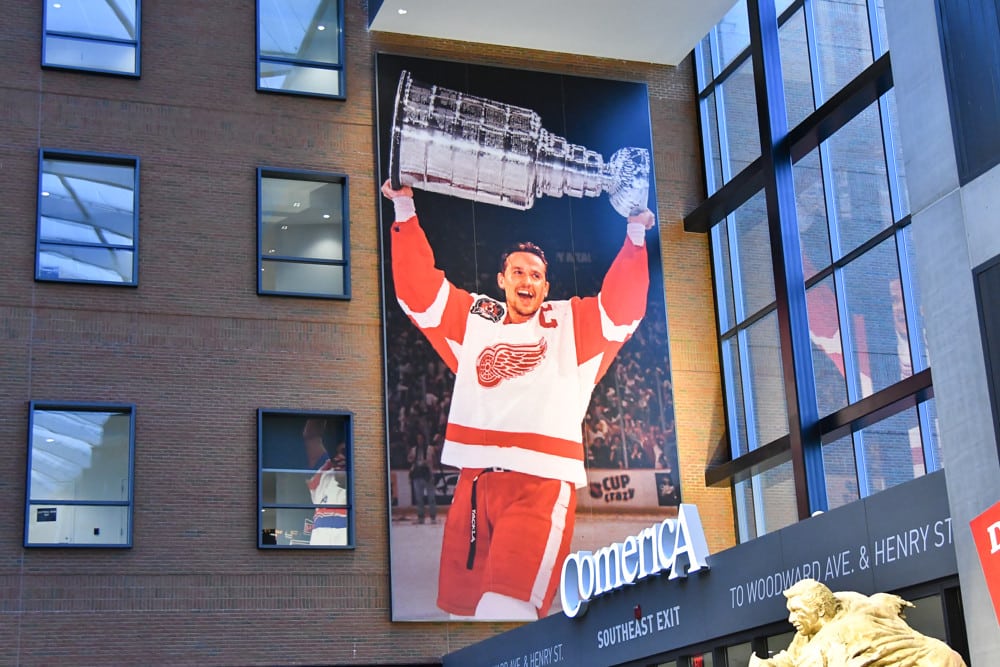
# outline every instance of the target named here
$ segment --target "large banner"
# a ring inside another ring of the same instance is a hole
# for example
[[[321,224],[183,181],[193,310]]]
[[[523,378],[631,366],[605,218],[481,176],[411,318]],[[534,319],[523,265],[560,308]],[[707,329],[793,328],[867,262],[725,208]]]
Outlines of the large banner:
[[[380,54],[377,59],[377,108],[385,350],[393,620],[526,620],[558,611],[557,582],[566,553],[620,541],[657,517],[673,516],[680,498],[662,272],[656,210],[647,91],[644,84],[565,76]]]

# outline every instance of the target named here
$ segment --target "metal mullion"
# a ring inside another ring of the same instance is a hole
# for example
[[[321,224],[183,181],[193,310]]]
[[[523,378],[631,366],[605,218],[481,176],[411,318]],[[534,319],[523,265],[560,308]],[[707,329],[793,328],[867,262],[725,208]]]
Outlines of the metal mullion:
[[[878,28],[879,23],[877,13],[876,0],[867,0],[866,5],[868,20],[872,58],[875,60],[889,49],[883,47],[879,33]]]
[[[741,383],[743,394],[743,406],[748,452],[755,450],[759,445],[754,407],[756,403],[752,387],[751,357],[748,338],[749,329],[744,328],[737,332],[737,347],[740,358]],[[755,534],[760,535],[766,533],[766,519],[763,508],[764,503],[763,494],[760,484],[756,481],[760,476],[754,476],[747,481],[751,486],[751,492],[753,500]]]
[[[736,325],[728,326],[729,321],[736,322],[735,313],[729,313],[729,307],[726,293],[725,274],[729,273],[730,284],[732,284],[733,277],[731,271],[731,263],[725,262],[721,252],[712,252],[713,277],[717,285],[722,281],[722,290],[716,290],[716,307],[720,323],[725,322],[727,327],[725,332],[719,331],[720,342],[728,332],[733,330]],[[715,225],[712,230],[712,247],[718,249],[721,245],[721,233],[722,225]],[[726,229],[728,238],[728,227]]]
[[[774,271],[780,346],[782,358],[797,509],[799,519],[808,518],[814,511],[827,509],[821,443],[818,431],[818,415],[802,262],[799,244],[792,165],[788,137],[777,21],[772,0],[749,0],[751,42],[765,183],[772,261]]]
[[[898,228],[895,233],[900,275],[901,296],[903,300],[907,329],[907,338],[910,350],[911,372],[915,373],[924,370],[924,342],[920,333],[919,324],[917,320],[918,306],[915,302],[912,287],[912,273],[908,256],[908,241],[904,233],[905,228]]]
[[[347,265],[347,260],[338,259],[311,258],[299,256],[269,255],[262,255],[261,258],[264,261],[269,261],[302,264],[329,265],[337,266],[337,265]]]
[[[312,67],[319,69],[336,70],[343,70],[343,63],[329,63],[327,62],[277,56],[261,56],[260,61],[265,62],[279,63],[303,66]]]
[[[108,44],[128,46],[137,46],[137,40],[133,39],[125,39],[106,36],[97,36],[81,33],[46,30],[45,32],[46,36],[83,41],[108,43]]]
[[[884,95],[878,99],[878,104],[883,142],[884,159],[890,197],[891,211],[894,223],[905,215],[899,185],[899,177],[895,159],[895,149],[891,129],[891,120],[889,114],[888,96]]]
[[[819,49],[815,32],[815,17],[813,11],[813,0],[804,0],[803,5],[803,17],[806,36],[806,42],[814,100],[814,110],[819,108],[823,101],[823,91],[819,60]]]
[[[859,498],[864,498],[871,495],[870,483],[866,463],[867,459],[864,449],[864,443],[865,439],[863,430],[859,430],[851,433],[852,443],[855,459],[856,476],[858,485]]]
[[[715,178],[713,160],[711,129],[711,120],[710,113],[716,113],[716,121],[718,118],[717,108],[709,109],[709,99],[705,98],[698,101],[703,131],[701,139],[704,157],[704,169],[706,180],[706,189],[708,193],[715,193],[722,184],[715,184]],[[717,98],[713,98],[713,105],[717,100]],[[718,127],[718,121],[715,126]]]

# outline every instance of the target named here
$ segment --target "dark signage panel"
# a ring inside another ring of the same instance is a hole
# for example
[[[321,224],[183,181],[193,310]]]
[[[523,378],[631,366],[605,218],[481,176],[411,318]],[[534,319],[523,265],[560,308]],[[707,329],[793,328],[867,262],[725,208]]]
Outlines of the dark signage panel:
[[[526,667],[537,665],[605,666],[630,661],[785,619],[787,615],[782,591],[804,577],[820,580],[834,590],[853,590],[867,594],[890,591],[955,574],[957,569],[943,472],[937,472],[711,556],[710,569],[679,580],[657,576],[591,600],[586,613],[573,619],[558,613],[443,657],[445,666]]]

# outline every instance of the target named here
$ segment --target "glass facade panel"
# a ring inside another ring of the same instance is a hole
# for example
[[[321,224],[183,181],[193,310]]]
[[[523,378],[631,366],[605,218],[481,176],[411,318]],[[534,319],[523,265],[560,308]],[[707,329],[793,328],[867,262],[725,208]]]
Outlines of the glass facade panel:
[[[724,162],[729,166],[730,178],[741,171],[761,155],[759,129],[756,118],[756,101],[752,63],[749,58],[720,84],[721,96],[725,121],[724,130],[728,152],[728,160],[723,153]]]
[[[895,238],[891,237],[843,268],[843,272],[851,340],[851,353],[855,371],[853,379],[857,384],[858,398],[866,397],[910,376],[912,372],[905,319],[898,316],[902,308],[899,267],[896,252]]]
[[[344,293],[344,279],[345,267],[336,265],[273,261],[263,260],[261,268],[261,288],[263,292],[337,297]]]
[[[807,290],[806,294],[813,365],[816,383],[818,415],[822,417],[832,413],[848,405],[848,398],[841,333],[833,277],[828,277]]]
[[[832,171],[833,190],[836,207],[836,220],[839,242],[840,256],[849,252],[891,225],[893,221],[887,180],[885,157],[878,104],[870,106],[827,141]]]
[[[727,667],[748,667],[752,651],[750,641],[736,645],[730,646],[726,648],[726,663]]]
[[[897,120],[898,116],[894,90],[890,90],[884,97],[889,117],[890,137],[892,144],[891,156],[893,157],[893,166],[895,174],[895,184],[897,191],[897,209],[894,214],[895,219],[899,220],[910,213],[909,206],[907,182],[905,176],[905,165],[902,152],[902,145],[899,133]]]
[[[722,162],[716,96],[714,92],[701,101],[703,127],[706,129],[705,140],[708,144],[705,148],[705,156],[711,156],[706,166],[706,184],[709,195],[714,194],[725,182],[722,169]]]
[[[866,0],[815,0],[812,4],[818,54],[819,78],[821,85],[821,103],[825,102],[859,74],[873,63]]]
[[[860,495],[853,438],[849,435],[823,446],[823,456],[828,508],[831,510],[859,499]]]
[[[715,73],[717,75],[749,46],[750,42],[748,17],[746,0],[738,0],[730,10],[716,26],[716,30],[720,64]]]
[[[937,595],[933,595],[909,601],[914,605],[905,609],[906,623],[919,633],[947,642],[947,628],[941,596]]]
[[[712,230],[713,240],[713,259],[715,267],[715,276],[718,302],[717,303],[719,327],[722,332],[727,331],[736,325],[736,315],[732,274],[732,262],[729,239],[729,225],[724,223],[715,226]]]
[[[130,284],[136,283],[133,268],[135,264],[135,257],[132,251],[112,248],[88,247],[63,244],[39,243],[37,264],[37,279],[42,280]]]
[[[741,357],[738,344],[738,338],[734,337],[723,342],[723,363],[726,376],[730,380],[726,383],[730,417],[729,423],[732,452],[733,457],[745,454],[750,450],[746,422],[746,406],[743,389]]]
[[[759,192],[736,210],[733,215],[738,266],[733,272],[738,278],[740,302],[736,304],[736,317],[741,320],[757,312],[775,301],[770,240],[766,203],[764,193]]]
[[[754,479],[754,484],[760,487],[762,499],[764,526],[758,526],[758,533],[762,535],[773,532],[797,522],[798,517],[792,465],[789,461],[758,475]]]
[[[353,547],[352,431],[350,414],[345,413],[299,413],[260,410],[258,417],[259,439],[259,503],[258,546],[263,547]]]
[[[944,464],[940,441],[938,434],[938,422],[936,412],[936,403],[935,399],[931,399],[918,406],[924,414],[923,416],[927,426],[921,431],[925,449],[929,449],[934,457],[935,465],[931,471],[929,468],[928,472],[943,468]]]
[[[131,539],[133,410],[129,408],[46,406],[32,404],[31,408],[28,497],[25,536],[25,546],[127,546]]]
[[[821,170],[819,150],[814,150],[793,166],[793,174],[800,245],[804,277],[806,281],[831,264],[830,240],[827,219],[827,206],[824,185],[825,180]]]
[[[912,408],[884,420],[860,432],[863,442],[866,472],[869,484],[870,493],[878,492],[923,475],[926,471],[924,464],[922,444],[916,409]]]
[[[805,24],[805,11],[799,8],[779,29],[779,42],[786,109],[787,127],[794,127],[815,110],[812,81]]]
[[[259,88],[269,90],[331,96],[340,96],[342,93],[340,80],[341,72],[335,70],[298,65],[281,62],[262,62],[261,61]]]
[[[749,370],[753,404],[754,430],[757,445],[765,444],[788,433],[787,412],[776,313],[771,313],[750,327],[747,333],[749,352]]]

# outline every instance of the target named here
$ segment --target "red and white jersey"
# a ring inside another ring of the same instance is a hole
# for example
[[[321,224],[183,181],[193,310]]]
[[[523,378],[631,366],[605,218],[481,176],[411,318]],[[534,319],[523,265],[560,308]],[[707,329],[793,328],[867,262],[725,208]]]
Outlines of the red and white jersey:
[[[647,249],[626,241],[604,279],[599,296],[544,303],[529,321],[515,324],[507,321],[505,303],[454,287],[434,265],[433,253],[415,217],[394,224],[392,247],[393,274],[398,301],[411,320],[422,331],[456,377],[441,461],[450,466],[477,468],[498,467],[586,486],[581,424],[593,390],[623,344],[636,329],[644,313],[648,286]]]

